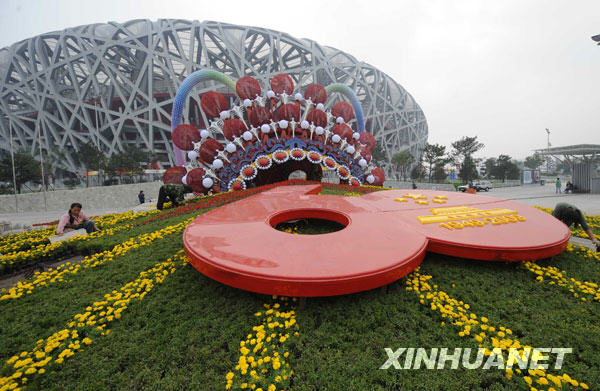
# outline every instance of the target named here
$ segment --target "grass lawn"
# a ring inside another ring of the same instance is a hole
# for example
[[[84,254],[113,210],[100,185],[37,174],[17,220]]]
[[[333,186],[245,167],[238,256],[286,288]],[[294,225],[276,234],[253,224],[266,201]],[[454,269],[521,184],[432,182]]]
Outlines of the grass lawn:
[[[266,313],[266,303],[272,310],[282,299],[246,292],[220,284],[202,275],[189,265],[174,261],[171,269],[146,288],[132,292],[148,292],[143,298],[135,297],[127,302],[126,309],[103,330],[95,329],[98,324],[67,327],[76,314],[81,314],[134,281],[150,281],[151,277],[143,272],[163,263],[183,248],[180,233],[173,233],[115,256],[112,260],[36,288],[19,298],[0,301],[0,358],[4,362],[24,352],[30,354],[38,342],[66,329],[78,331],[77,341],[92,340],[62,362],[56,362],[58,353],[68,348],[68,343],[48,353],[54,357],[45,367],[45,373],[21,373],[17,381],[28,389],[69,390],[209,390],[226,389],[228,372],[237,374],[231,383],[233,389],[241,388],[236,367],[239,363],[241,342],[251,340]],[[274,380],[282,371],[269,364],[263,380],[255,382],[266,391],[272,382],[277,389],[310,390],[494,390],[562,389],[555,384],[536,384],[534,375],[531,388],[526,381],[527,373],[514,373],[510,380],[504,370],[493,369],[395,370],[378,369],[388,359],[384,348],[478,348],[479,343],[470,335],[459,335],[464,326],[455,324],[438,310],[431,310],[431,301],[408,289],[407,281],[417,277],[410,275],[388,286],[386,292],[380,289],[337,297],[308,299],[303,307],[296,306],[293,316],[299,333],[280,343],[273,340],[273,350],[290,352],[286,360],[294,374],[279,382]],[[593,390],[600,384],[600,359],[596,353],[600,347],[599,303],[594,295],[556,284],[547,276],[541,281],[521,263],[485,262],[428,254],[417,273],[431,277],[430,284],[450,297],[469,305],[469,311],[490,325],[511,329],[512,339],[533,347],[572,347],[561,370],[548,369],[548,373],[559,375],[567,374]],[[164,229],[207,211],[209,207],[191,213],[149,223],[115,235],[83,243],[75,249],[82,253],[109,250],[130,238]],[[543,267],[555,266],[576,282],[600,282],[600,261],[568,251],[552,259],[536,262]],[[332,228],[322,223],[314,225],[302,223],[299,233],[315,233]],[[2,367],[0,376],[8,378],[19,372],[13,362]],[[323,195],[348,194],[346,190],[328,188]],[[586,389],[580,386],[562,380],[563,389]]]

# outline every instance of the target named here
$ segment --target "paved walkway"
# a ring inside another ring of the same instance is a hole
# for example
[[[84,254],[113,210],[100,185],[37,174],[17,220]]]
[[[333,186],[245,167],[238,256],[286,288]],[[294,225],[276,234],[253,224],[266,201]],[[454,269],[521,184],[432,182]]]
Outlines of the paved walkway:
[[[555,185],[552,183],[544,186],[536,185],[528,185],[493,189],[489,192],[481,192],[480,194],[506,199],[514,200],[523,204],[553,208],[559,202],[568,202],[580,208],[586,215],[600,215],[600,194],[555,194]],[[56,220],[67,211],[56,210],[46,212],[28,212],[0,214],[0,221],[6,221],[11,222],[13,226],[17,224],[30,226],[34,223],[43,223]],[[118,213],[133,209],[130,207],[121,208],[101,209],[84,209],[84,213],[89,216],[99,215],[109,213]]]
[[[487,193],[479,193],[500,198],[513,200],[528,205],[545,207],[553,209],[558,202],[566,202],[574,205],[581,209],[584,214],[589,215],[600,215],[600,194],[555,194],[555,187],[553,183],[544,186],[536,185],[527,185],[515,187],[510,187],[494,189]]]

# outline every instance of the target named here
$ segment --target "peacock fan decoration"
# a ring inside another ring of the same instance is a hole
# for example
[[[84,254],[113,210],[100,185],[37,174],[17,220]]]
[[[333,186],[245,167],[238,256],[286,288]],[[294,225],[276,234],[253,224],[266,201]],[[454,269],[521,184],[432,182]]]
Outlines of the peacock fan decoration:
[[[199,70],[188,76],[178,90],[173,107],[172,118],[172,137],[176,166],[167,169],[163,177],[164,183],[185,183],[197,193],[204,193],[237,190],[287,180],[290,173],[299,170],[305,173],[308,180],[321,180],[324,170],[334,170],[342,183],[357,186],[364,184],[381,186],[385,179],[384,171],[372,164],[371,152],[375,145],[374,135],[365,131],[362,109],[356,96],[350,88],[342,84],[334,84],[324,87],[319,84],[310,84],[303,93],[296,92],[292,78],[286,74],[278,74],[270,80],[270,89],[263,96],[261,87],[257,80],[249,76],[245,76],[234,82],[222,73],[210,70]],[[213,91],[203,94],[200,101],[201,108],[211,124],[205,129],[200,130],[189,124],[181,124],[182,112],[187,97],[195,84],[209,80],[220,81],[235,91],[239,100],[237,105],[231,106],[223,94]],[[327,110],[326,105],[328,94],[339,91],[352,102],[340,101]],[[356,124],[357,130],[353,130],[350,124]]]

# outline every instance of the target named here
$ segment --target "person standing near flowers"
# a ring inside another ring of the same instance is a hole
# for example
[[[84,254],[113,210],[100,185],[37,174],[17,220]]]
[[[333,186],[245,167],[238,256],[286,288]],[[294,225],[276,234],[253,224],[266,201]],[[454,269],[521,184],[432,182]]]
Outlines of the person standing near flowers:
[[[72,204],[68,212],[60,218],[58,224],[56,232],[58,236],[62,236],[65,232],[69,232],[74,230],[84,228],[88,234],[97,231],[101,230],[95,226],[95,222],[87,217],[86,215],[81,212],[82,206],[81,204],[76,202]]]
[[[170,200],[175,207],[179,206],[179,204],[183,203],[185,194],[190,193],[193,191],[191,187],[181,184],[165,184],[160,187],[159,192],[157,204],[157,209],[162,211],[164,203]]]
[[[600,251],[600,243],[588,225],[580,209],[570,204],[566,203],[558,203],[553,210],[552,215],[553,216],[561,221],[569,227],[573,224],[575,229],[579,224],[584,231],[585,231],[592,241],[596,247],[596,251]]]

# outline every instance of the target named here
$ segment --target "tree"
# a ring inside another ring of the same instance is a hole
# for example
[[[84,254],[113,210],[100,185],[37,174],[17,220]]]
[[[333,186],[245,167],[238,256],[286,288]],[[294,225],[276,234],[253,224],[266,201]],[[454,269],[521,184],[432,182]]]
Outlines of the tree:
[[[372,160],[374,164],[379,165],[387,160],[387,157],[385,152],[380,144],[376,144],[374,148],[373,148],[371,152]]]
[[[493,172],[494,168],[496,165],[496,158],[491,157],[491,158],[486,159],[484,163],[485,168],[485,172],[486,172],[485,176],[490,178],[493,177]]]
[[[19,150],[14,153],[15,178],[16,182],[17,191],[20,195],[21,191],[22,185],[28,182],[40,183],[41,179],[41,172],[40,163],[33,158],[29,153],[24,150]],[[13,176],[11,156],[7,154],[0,162],[0,180],[11,183],[13,182]]]
[[[461,165],[459,173],[459,177],[466,183],[468,183],[475,179],[479,177],[474,159],[468,154],[464,159]]]
[[[461,168],[458,176],[467,183],[474,179],[477,179],[479,175],[476,168],[476,162],[472,155],[484,147],[484,144],[477,140],[477,136],[471,137],[466,136],[451,144],[453,148],[453,157],[461,162]]]
[[[431,182],[432,176],[433,171],[436,166],[442,165],[442,169],[443,171],[443,166],[446,162],[445,156],[446,152],[446,147],[442,145],[438,144],[429,144],[429,142],[423,150],[423,160],[428,166],[428,176],[429,182]]]
[[[412,170],[411,173],[411,179],[419,181],[425,178],[426,174],[425,169],[421,163],[415,165]]]
[[[455,142],[451,144],[454,149],[453,154],[454,155],[464,160],[464,157],[471,156],[478,151],[484,147],[485,145],[477,140],[477,136],[471,137],[466,136]]]
[[[499,155],[493,167],[491,172],[493,176],[497,179],[501,179],[503,183],[507,179],[518,179],[520,176],[520,171],[517,165],[513,162],[511,157],[507,155]]]
[[[572,166],[569,161],[565,159],[566,160],[558,160],[557,166],[557,170],[563,174],[566,175],[571,175],[572,171]]]
[[[439,163],[434,165],[433,173],[432,177],[430,172],[430,182],[432,178],[437,182],[441,182],[446,180],[447,176],[446,171],[445,173],[444,167],[445,163]]]
[[[542,165],[545,161],[544,157],[538,153],[536,153],[532,155],[525,158],[524,165],[528,168],[532,169],[536,169]]]
[[[142,164],[147,160],[147,154],[134,147],[130,146],[123,151],[112,155],[108,160],[106,166],[106,170],[111,177],[118,175],[122,182],[123,179],[123,174],[130,175],[142,174],[143,172]]]
[[[398,167],[402,173],[403,180],[406,180],[407,174],[409,169],[411,165],[414,161],[414,157],[410,153],[406,151],[401,152],[397,153],[392,156],[392,163]]]
[[[91,140],[86,143],[81,145],[78,151],[76,151],[73,155],[78,162],[84,166],[86,172],[95,169],[99,170],[105,167],[105,156],[103,152],[97,148],[95,144]],[[86,175],[86,187],[89,187],[89,175]]]

